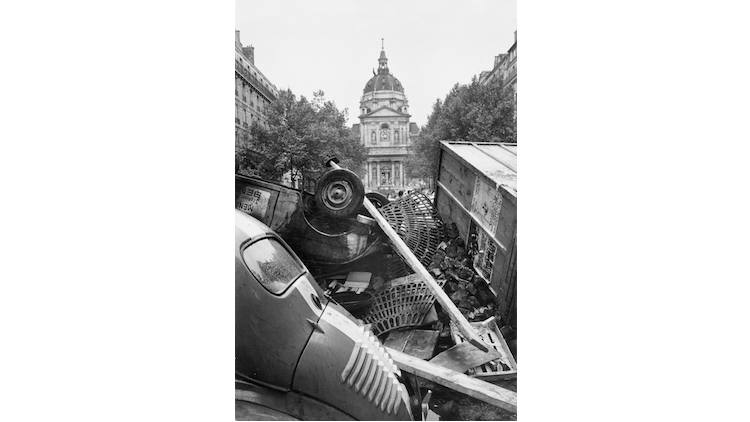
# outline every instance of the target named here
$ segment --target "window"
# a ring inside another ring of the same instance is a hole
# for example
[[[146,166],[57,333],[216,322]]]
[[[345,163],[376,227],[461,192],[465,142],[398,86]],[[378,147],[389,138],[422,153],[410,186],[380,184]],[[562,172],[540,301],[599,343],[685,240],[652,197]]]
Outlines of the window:
[[[272,238],[266,238],[258,241],[247,247],[243,252],[243,258],[247,267],[252,274],[267,290],[275,294],[283,293],[296,279],[304,273],[304,269],[286,249],[276,240]]]

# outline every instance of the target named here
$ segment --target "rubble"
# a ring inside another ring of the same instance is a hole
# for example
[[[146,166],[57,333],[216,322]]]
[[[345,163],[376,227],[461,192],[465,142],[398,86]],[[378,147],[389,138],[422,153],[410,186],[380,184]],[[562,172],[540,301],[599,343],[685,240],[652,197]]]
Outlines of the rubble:
[[[460,237],[455,223],[446,224],[444,240],[438,245],[438,249],[433,255],[428,268],[437,280],[445,280],[444,290],[462,314],[470,321],[480,321],[494,315],[496,309],[495,298],[486,282],[475,272],[471,264],[472,258],[467,251],[465,241]]]

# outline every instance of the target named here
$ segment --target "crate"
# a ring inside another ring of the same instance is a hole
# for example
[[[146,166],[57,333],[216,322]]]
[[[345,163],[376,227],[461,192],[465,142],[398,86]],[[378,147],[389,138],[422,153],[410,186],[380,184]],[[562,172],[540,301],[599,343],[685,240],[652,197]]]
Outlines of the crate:
[[[493,317],[483,322],[474,322],[470,324],[485,343],[499,352],[502,356],[495,360],[468,370],[467,374],[486,381],[493,381],[513,379],[517,377],[517,364],[501,333]],[[450,327],[451,334],[457,345],[466,341],[466,340],[452,321]],[[504,364],[507,369],[502,366]]]
[[[382,290],[373,297],[372,304],[367,314],[362,318],[365,323],[371,324],[372,332],[377,336],[399,328],[420,326],[434,303],[436,299],[425,283],[421,280],[411,281]],[[442,289],[445,280],[437,280]]]

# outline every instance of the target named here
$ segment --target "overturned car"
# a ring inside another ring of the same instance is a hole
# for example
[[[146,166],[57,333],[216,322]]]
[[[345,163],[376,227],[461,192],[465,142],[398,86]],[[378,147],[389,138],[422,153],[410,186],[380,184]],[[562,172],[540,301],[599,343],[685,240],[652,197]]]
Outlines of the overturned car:
[[[383,248],[385,238],[379,230],[374,230],[375,224],[361,207],[365,196],[379,204],[387,203],[387,198],[377,193],[365,193],[361,180],[353,172],[343,169],[334,169],[324,174],[319,180],[314,194],[258,178],[239,175],[235,175],[235,208],[258,219],[280,235],[308,265],[333,266],[347,264],[374,253]]]

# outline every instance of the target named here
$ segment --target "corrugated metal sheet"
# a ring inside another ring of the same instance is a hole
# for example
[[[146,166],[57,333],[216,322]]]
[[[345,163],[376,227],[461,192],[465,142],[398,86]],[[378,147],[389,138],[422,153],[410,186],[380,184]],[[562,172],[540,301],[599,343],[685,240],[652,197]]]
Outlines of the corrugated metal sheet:
[[[443,142],[444,147],[452,152],[467,165],[494,182],[499,186],[505,187],[509,192],[515,196],[517,192],[517,145],[504,143],[481,143],[459,142]]]

